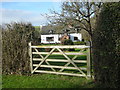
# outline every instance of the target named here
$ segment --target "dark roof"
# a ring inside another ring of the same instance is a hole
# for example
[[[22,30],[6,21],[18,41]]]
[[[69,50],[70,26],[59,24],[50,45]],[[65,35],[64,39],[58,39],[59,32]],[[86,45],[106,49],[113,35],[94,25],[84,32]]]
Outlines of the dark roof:
[[[45,34],[50,32],[50,30],[54,30],[54,28],[50,26],[42,26],[41,34]]]
[[[76,33],[78,31],[76,30],[74,29],[76,28],[71,28],[65,27],[62,29],[58,30],[60,32],[57,32],[57,29],[56,26],[42,26],[41,34],[58,34],[71,33]]]
[[[42,35],[50,35],[51,33],[43,33]],[[65,34],[63,33],[53,33],[51,34]]]

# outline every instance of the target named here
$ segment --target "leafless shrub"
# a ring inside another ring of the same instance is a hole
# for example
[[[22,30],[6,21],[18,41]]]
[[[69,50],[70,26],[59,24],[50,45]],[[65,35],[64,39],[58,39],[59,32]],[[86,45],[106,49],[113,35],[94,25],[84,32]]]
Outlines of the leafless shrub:
[[[6,24],[6,28],[2,29],[2,39],[3,43],[2,48],[2,70],[3,74],[25,74],[29,73],[29,62],[28,47],[28,42],[31,41],[32,37],[32,33],[34,32],[34,27],[29,23],[13,23],[9,24]]]

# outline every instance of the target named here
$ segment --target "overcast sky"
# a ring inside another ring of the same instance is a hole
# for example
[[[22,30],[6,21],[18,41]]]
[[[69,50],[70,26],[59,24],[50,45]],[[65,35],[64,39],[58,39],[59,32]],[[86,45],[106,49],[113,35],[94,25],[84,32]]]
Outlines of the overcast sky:
[[[38,1],[36,0],[29,0],[30,1],[28,2],[19,2],[23,0],[18,1],[20,0],[17,0],[17,2],[13,2],[14,1],[16,0],[10,0],[9,1],[12,1],[10,2],[7,2],[8,0],[3,0],[5,2],[1,2],[0,5],[3,7],[0,7],[0,11],[2,14],[2,18],[0,18],[0,23],[4,23],[19,22],[30,22],[35,26],[41,25],[45,25],[47,22],[47,21],[46,17],[45,17],[40,14],[46,14],[44,13],[50,14],[50,9],[53,10],[60,11],[60,8],[61,2],[52,2],[55,0],[53,0],[50,2],[41,2],[43,1],[39,2],[32,2],[34,1]],[[29,1],[27,0],[25,0],[27,1]]]

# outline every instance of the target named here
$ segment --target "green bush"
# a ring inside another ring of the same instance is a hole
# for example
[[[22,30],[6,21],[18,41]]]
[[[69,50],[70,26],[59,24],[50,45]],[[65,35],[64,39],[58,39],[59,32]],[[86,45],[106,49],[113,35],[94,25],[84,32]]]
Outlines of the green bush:
[[[97,22],[96,30],[94,31],[93,38],[93,61],[94,71],[95,79],[96,83],[102,86],[102,87],[115,88],[120,88],[120,74],[119,76],[120,70],[120,2],[115,2],[117,3],[107,3],[103,4],[103,8],[102,9],[98,19]]]
[[[86,43],[82,41],[77,41],[79,42],[74,42],[74,45],[85,45]]]
[[[29,62],[30,60],[29,61],[28,48],[28,42],[31,41],[32,37],[31,38],[33,31],[34,33],[34,28],[31,24],[27,23],[28,24],[22,23],[12,23],[10,24],[6,24],[6,29],[5,27],[2,31],[2,43],[3,41],[2,48],[2,73],[5,74],[26,74],[30,72]]]
[[[69,39],[66,39],[62,41],[62,44],[65,45],[74,45],[73,41]],[[62,49],[65,51],[76,51],[73,49]]]
[[[73,45],[74,44],[72,40],[68,39],[66,39],[62,41],[62,44],[65,45]]]

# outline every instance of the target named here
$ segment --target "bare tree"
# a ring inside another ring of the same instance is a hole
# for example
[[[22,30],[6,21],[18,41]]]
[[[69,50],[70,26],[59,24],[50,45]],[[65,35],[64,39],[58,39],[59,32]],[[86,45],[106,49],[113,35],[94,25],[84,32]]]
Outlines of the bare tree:
[[[102,4],[101,2],[63,2],[62,6],[62,10],[61,13],[59,13],[55,11],[51,12],[53,13],[53,16],[48,16],[49,19],[51,24],[55,25],[68,26],[71,28],[76,28],[78,29],[87,31],[89,35],[90,39],[89,38],[90,42],[89,40],[90,47],[90,51],[92,54],[92,43],[93,31],[95,30],[95,26],[96,20],[99,14]],[[92,55],[91,54],[91,58],[92,60]],[[91,61],[91,65],[92,64],[92,61]],[[92,65],[91,66],[92,69]]]
[[[62,6],[62,10],[61,13],[55,12],[57,11],[52,11],[53,15],[54,16],[49,16],[48,14],[48,16],[50,23],[54,25],[59,25],[57,24],[64,26],[68,26],[72,28],[79,28],[84,30],[88,32],[91,38],[92,39],[94,27],[95,25],[95,20],[98,15],[99,11],[100,11],[101,3],[89,2],[63,2]]]

